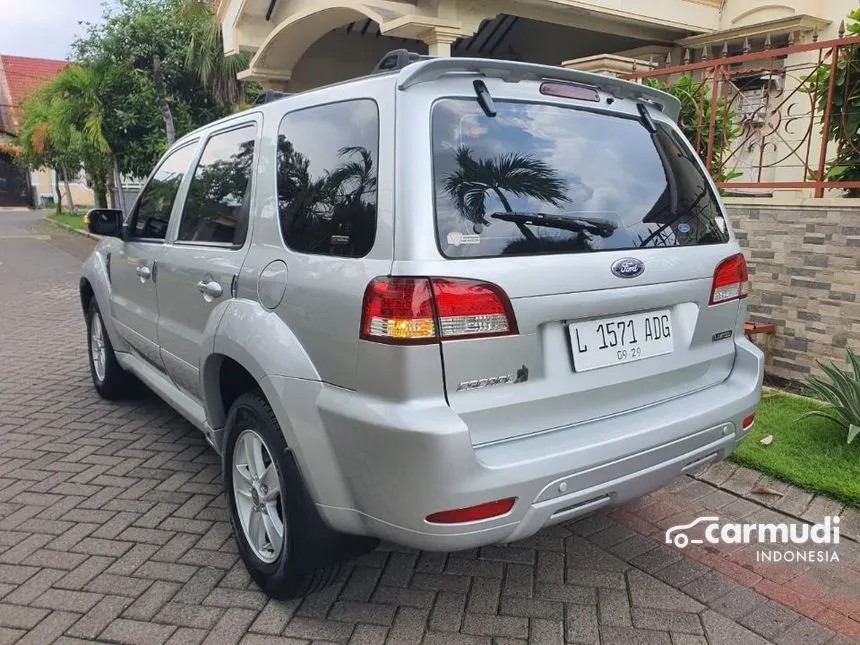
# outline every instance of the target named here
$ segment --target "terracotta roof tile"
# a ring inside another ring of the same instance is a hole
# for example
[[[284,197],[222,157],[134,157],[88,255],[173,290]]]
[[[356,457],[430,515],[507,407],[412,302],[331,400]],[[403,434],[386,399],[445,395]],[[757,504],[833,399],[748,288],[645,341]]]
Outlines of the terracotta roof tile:
[[[68,65],[69,61],[0,55],[0,132],[15,133],[19,124],[22,100],[41,85],[55,77]]]

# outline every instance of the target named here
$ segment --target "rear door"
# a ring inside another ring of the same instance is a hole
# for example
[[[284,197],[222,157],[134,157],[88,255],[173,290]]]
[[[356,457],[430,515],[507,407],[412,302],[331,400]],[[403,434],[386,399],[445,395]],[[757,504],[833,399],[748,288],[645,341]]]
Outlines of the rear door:
[[[176,197],[196,148],[194,140],[168,153],[157,168],[139,196],[129,218],[124,244],[110,256],[111,308],[117,330],[138,354],[159,369],[163,370],[158,344],[158,305],[156,291],[156,283],[170,217]]]
[[[669,122],[644,122],[634,103],[618,100],[610,111],[605,100],[560,102],[541,99],[538,83],[518,83],[513,90],[489,79],[497,114],[488,117],[473,97],[437,99],[431,106],[433,231],[439,261],[429,261],[395,263],[396,272],[463,277],[497,284],[510,298],[519,333],[509,336],[443,342],[441,349],[449,404],[467,421],[474,444],[482,444],[566,426],[635,409],[719,383],[729,375],[735,354],[732,339],[738,316],[738,299],[712,306],[709,302],[715,267],[737,250],[712,187],[695,155]],[[417,249],[417,234],[413,229],[405,242]],[[503,93],[518,94],[506,101]]]
[[[217,306],[229,299],[247,251],[248,232],[254,187],[252,181],[260,119],[252,116],[210,133],[194,169],[175,230],[171,232],[172,243],[165,246],[159,269],[158,295],[159,311],[158,333],[162,361],[175,384],[194,397],[200,397],[199,373],[203,334]]]

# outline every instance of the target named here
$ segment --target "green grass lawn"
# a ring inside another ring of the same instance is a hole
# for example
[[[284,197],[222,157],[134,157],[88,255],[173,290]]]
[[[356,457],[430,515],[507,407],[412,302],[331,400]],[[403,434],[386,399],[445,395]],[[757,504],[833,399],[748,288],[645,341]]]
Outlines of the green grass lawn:
[[[79,230],[85,230],[85,226],[83,222],[82,215],[71,214],[67,213],[63,213],[59,215],[53,214],[48,216],[48,219],[67,225]]]
[[[823,405],[812,399],[788,395],[766,389],[752,432],[733,453],[732,460],[811,491],[822,493],[854,506],[860,506],[860,440],[847,445],[847,431],[826,419],[813,417],[797,421],[799,415]],[[773,435],[773,443],[768,446],[761,445],[760,440],[767,435]]]

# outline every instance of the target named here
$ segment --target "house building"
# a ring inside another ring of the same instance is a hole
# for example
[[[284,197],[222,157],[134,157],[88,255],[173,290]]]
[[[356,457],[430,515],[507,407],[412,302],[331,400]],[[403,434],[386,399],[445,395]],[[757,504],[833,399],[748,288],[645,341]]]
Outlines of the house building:
[[[227,54],[246,50],[252,54],[249,68],[239,76],[272,89],[298,91],[367,74],[386,52],[400,48],[437,56],[469,56],[521,60],[622,76],[719,57],[838,39],[841,21],[859,5],[854,0],[260,0],[214,0]],[[744,130],[725,170],[739,182],[796,182],[806,180],[817,161],[821,142],[807,95],[797,91],[816,64],[821,51],[801,51],[766,61],[733,65],[726,86]],[[807,123],[797,125],[797,110],[805,110]],[[812,192],[794,190],[794,198]]]
[[[275,89],[301,90],[367,73],[386,51],[401,48],[437,56],[473,56],[514,59],[554,65],[579,63],[580,68],[626,72],[631,58],[663,60],[673,48],[741,47],[745,39],[777,42],[791,37],[796,43],[813,37],[836,38],[839,21],[858,5],[855,0],[777,0],[773,2],[733,0],[509,0],[216,0],[216,12],[221,23],[226,53],[253,52],[250,68],[241,75]]]
[[[26,98],[41,85],[55,77],[68,65],[69,61],[0,55],[0,144],[15,146],[15,140],[23,117],[22,106]],[[27,172],[13,166],[5,157],[0,160],[0,205],[15,206],[41,205],[50,199],[56,201],[56,172],[52,169],[40,169]],[[76,205],[94,205],[94,193],[87,185],[85,176],[78,172],[69,182],[72,198]]]

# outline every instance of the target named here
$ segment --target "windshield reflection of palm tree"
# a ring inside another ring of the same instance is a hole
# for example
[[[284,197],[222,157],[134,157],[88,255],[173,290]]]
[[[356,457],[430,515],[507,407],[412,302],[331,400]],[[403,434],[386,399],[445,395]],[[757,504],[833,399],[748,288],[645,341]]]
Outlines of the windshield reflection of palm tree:
[[[473,157],[471,149],[461,145],[456,152],[457,168],[444,180],[444,190],[454,200],[457,210],[464,219],[471,222],[476,233],[482,232],[483,227],[492,224],[486,217],[486,198],[488,193],[495,194],[507,213],[515,212],[505,194],[510,193],[517,197],[533,198],[556,207],[569,200],[566,194],[566,184],[552,167],[533,156],[519,153],[505,153],[492,158],[477,160]],[[535,234],[520,222],[514,222],[528,240],[536,239]]]

